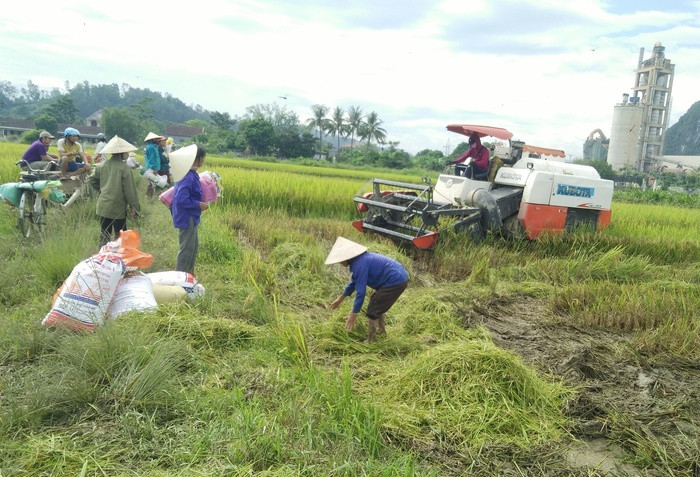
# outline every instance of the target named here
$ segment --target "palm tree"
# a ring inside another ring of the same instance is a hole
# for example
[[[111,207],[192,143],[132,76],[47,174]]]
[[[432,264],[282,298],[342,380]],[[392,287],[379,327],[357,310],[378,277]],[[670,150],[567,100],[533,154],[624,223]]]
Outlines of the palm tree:
[[[348,129],[351,134],[351,144],[354,148],[354,138],[356,133],[358,133],[361,127],[363,118],[362,111],[358,106],[352,106],[348,111],[348,116],[347,123]]]
[[[384,143],[386,136],[386,130],[380,126],[384,122],[379,119],[377,113],[373,111],[366,118],[361,128],[362,137],[367,139],[367,148],[369,151],[370,142],[374,139],[380,144]]]
[[[328,120],[325,116],[328,114],[329,110],[328,106],[316,104],[312,106],[312,110],[314,117],[309,119],[308,122],[309,126],[313,127],[318,128],[319,134],[319,158],[322,153],[322,144],[323,146],[322,138],[323,132],[327,130],[328,126],[327,127]]]
[[[337,137],[337,144],[336,155],[339,150],[339,141],[341,136],[347,136],[347,126],[344,117],[344,112],[342,108],[336,107],[333,112],[332,117],[330,121],[328,121],[328,127],[327,131]],[[336,163],[336,157],[334,154],[333,158],[333,162]]]

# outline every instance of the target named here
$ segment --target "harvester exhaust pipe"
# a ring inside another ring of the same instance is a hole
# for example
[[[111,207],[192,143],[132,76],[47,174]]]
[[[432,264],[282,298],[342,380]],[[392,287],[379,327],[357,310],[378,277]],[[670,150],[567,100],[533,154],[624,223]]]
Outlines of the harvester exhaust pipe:
[[[495,198],[485,189],[477,189],[467,198],[466,202],[475,207],[479,207],[483,220],[483,224],[486,230],[494,231],[500,229],[503,224],[501,214]]]

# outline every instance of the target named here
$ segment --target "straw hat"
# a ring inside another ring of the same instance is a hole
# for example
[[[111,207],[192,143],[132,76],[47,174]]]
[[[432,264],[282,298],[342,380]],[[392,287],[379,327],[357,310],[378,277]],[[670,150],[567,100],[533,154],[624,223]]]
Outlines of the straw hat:
[[[328,265],[338,263],[357,257],[368,250],[365,246],[359,244],[342,237],[338,237],[327,257],[324,264]]]
[[[171,169],[170,169],[173,181],[176,182],[180,181],[187,173],[191,168],[195,160],[197,152],[197,147],[196,143],[191,145],[187,146],[170,153],[169,157]]]
[[[125,140],[115,135],[104,147],[100,152],[103,154],[112,154],[123,153],[137,150],[137,148]]]
[[[147,142],[151,140],[156,139],[160,140],[161,139],[166,139],[162,136],[151,132],[150,131],[144,140],[144,142]]]

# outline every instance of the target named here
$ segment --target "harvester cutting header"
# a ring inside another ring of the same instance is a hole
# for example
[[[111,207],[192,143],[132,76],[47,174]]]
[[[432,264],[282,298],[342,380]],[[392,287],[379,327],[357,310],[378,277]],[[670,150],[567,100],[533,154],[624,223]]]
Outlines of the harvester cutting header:
[[[450,228],[457,232],[467,232],[478,236],[490,231],[505,235],[524,236],[532,240],[543,232],[566,232],[582,226],[601,231],[610,223],[613,181],[601,179],[597,171],[592,167],[523,156],[524,142],[512,140],[513,134],[506,129],[488,126],[452,124],[447,129],[470,137],[470,149],[456,160],[467,158],[463,163],[448,163],[434,185],[425,177],[421,185],[375,178],[359,194],[354,197],[359,212],[366,213],[363,219],[352,223],[361,232],[375,232],[398,240],[411,241],[418,249],[432,249],[438,241],[440,232]],[[480,138],[490,136],[507,142],[497,144],[492,152],[480,144]],[[487,169],[477,167],[479,161],[489,154]]]

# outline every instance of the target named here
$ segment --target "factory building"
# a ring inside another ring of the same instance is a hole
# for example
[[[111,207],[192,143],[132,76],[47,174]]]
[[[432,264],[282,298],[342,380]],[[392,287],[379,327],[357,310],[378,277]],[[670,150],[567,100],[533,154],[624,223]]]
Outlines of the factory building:
[[[631,94],[623,94],[622,101],[615,106],[607,156],[608,163],[616,170],[629,167],[642,172],[650,172],[658,169],[662,160],[664,139],[668,125],[675,65],[665,57],[664,48],[660,42],[654,46],[652,57],[644,60],[644,47],[640,51],[635,83]]]
[[[596,129],[591,132],[586,141],[583,148],[584,160],[601,161],[607,161],[609,144],[610,141],[600,129]]]

